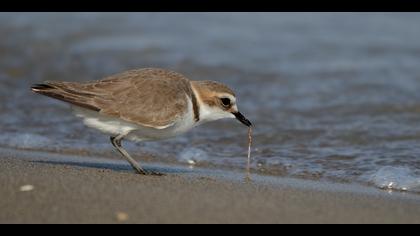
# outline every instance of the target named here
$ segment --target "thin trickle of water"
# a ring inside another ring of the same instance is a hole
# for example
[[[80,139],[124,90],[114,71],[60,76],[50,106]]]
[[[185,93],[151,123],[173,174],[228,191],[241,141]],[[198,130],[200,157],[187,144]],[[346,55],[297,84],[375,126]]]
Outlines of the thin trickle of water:
[[[247,164],[247,174],[246,178],[249,179],[251,179],[251,154],[252,138],[252,128],[251,125],[248,129],[248,147]]]

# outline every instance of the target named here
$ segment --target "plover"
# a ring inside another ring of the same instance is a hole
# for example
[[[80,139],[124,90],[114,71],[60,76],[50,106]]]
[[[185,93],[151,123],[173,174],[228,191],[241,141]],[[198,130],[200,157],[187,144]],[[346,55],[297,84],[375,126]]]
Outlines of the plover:
[[[221,83],[213,81],[196,81],[190,80],[183,75],[173,71],[156,68],[144,68],[124,72],[110,76],[102,80],[83,82],[71,82],[47,81],[41,84],[35,84],[31,88],[33,92],[51,97],[71,104],[75,115],[81,118],[86,126],[97,129],[111,136],[111,143],[139,174],[160,174],[144,170],[129,154],[122,146],[121,141],[125,139],[136,142],[143,141],[151,141],[169,138],[186,132],[194,127],[207,122],[227,118],[235,118],[250,128],[252,123],[240,113],[237,106],[235,93],[228,87]]]

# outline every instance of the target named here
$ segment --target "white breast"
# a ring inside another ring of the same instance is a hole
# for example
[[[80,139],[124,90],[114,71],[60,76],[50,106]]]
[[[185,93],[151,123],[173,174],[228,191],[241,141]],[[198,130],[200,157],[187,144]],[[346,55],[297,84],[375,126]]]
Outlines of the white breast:
[[[177,120],[170,126],[163,128],[153,128],[140,125],[129,122],[116,118],[104,115],[100,113],[79,107],[73,106],[73,109],[76,116],[82,118],[85,125],[89,127],[94,128],[106,134],[115,136],[122,135],[126,135],[126,138],[133,141],[143,141],[164,139],[172,137],[186,132],[195,126],[192,104],[191,100],[188,97],[188,109],[181,118]]]

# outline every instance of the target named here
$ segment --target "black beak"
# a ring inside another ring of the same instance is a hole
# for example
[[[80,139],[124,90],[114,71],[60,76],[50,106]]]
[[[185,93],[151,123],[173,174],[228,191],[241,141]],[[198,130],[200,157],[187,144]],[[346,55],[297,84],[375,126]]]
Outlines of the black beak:
[[[235,113],[231,113],[235,115],[236,119],[238,119],[240,122],[249,127],[252,126],[252,123],[247,119],[239,112],[233,112]]]

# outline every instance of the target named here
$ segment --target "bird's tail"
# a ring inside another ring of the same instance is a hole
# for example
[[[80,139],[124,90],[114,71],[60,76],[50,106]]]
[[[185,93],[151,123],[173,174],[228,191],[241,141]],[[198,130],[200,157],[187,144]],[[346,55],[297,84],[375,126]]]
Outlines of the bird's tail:
[[[93,97],[93,95],[88,93],[78,91],[73,85],[73,84],[68,82],[64,82],[46,81],[45,83],[39,84],[35,84],[31,87],[31,91],[40,94],[72,104],[78,106],[92,110],[99,111],[100,109],[92,105],[90,101]]]

